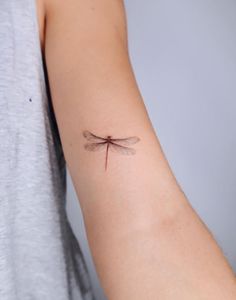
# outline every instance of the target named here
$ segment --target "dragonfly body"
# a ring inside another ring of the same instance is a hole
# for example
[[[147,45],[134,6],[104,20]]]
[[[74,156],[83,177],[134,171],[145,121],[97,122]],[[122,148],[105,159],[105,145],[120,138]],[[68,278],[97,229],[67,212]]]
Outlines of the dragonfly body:
[[[128,155],[133,155],[136,153],[135,149],[126,146],[137,143],[140,139],[139,138],[135,136],[126,138],[112,138],[111,134],[106,136],[107,137],[101,137],[94,134],[86,130],[86,131],[83,132],[83,135],[87,140],[89,142],[84,145],[84,148],[89,151],[98,151],[105,150],[106,148],[105,166],[105,170],[107,170],[108,158],[109,149],[112,151],[117,152],[121,154]]]

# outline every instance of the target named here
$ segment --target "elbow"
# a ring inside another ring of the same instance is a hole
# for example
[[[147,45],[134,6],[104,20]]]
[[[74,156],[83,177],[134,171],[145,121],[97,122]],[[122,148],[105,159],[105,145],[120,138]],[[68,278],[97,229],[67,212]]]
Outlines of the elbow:
[[[154,209],[151,213],[143,213],[142,216],[136,219],[132,222],[125,228],[122,233],[124,238],[133,238],[138,239],[142,236],[148,236],[153,237],[156,239],[163,238],[167,238],[168,236],[172,236],[180,230],[183,224],[187,224],[186,221],[191,220],[193,211],[190,205],[186,201],[179,204],[168,208],[163,206],[163,208],[158,208]]]

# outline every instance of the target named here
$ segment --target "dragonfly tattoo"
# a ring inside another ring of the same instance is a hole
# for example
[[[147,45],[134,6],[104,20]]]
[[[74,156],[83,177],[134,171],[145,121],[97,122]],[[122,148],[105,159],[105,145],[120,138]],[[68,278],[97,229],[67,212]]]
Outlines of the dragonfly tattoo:
[[[105,163],[105,170],[107,170],[108,158],[109,149],[110,150],[125,155],[134,155],[136,152],[136,150],[127,146],[134,144],[140,141],[140,140],[141,139],[136,136],[129,137],[125,138],[112,138],[111,134],[106,136],[107,137],[101,137],[96,135],[92,133],[87,130],[85,130],[84,132],[83,130],[83,135],[87,140],[89,142],[84,145],[84,148],[89,151],[99,151],[106,150]]]

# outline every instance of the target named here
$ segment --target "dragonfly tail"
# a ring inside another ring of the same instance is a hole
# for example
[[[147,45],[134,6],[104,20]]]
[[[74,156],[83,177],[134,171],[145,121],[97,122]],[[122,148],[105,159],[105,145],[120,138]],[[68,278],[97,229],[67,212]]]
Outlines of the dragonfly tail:
[[[108,155],[109,143],[107,144],[106,153],[105,166],[105,172],[107,169],[108,159]]]

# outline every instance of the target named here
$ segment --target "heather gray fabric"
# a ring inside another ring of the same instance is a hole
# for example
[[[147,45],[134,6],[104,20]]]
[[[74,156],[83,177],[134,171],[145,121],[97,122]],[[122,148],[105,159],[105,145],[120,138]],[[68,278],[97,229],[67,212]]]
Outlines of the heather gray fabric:
[[[66,173],[65,162],[51,104],[47,81],[46,71],[41,54],[35,0],[0,0],[0,300],[81,300],[89,300],[94,299],[86,265],[78,243],[73,233],[67,218],[65,206],[66,182]]]

